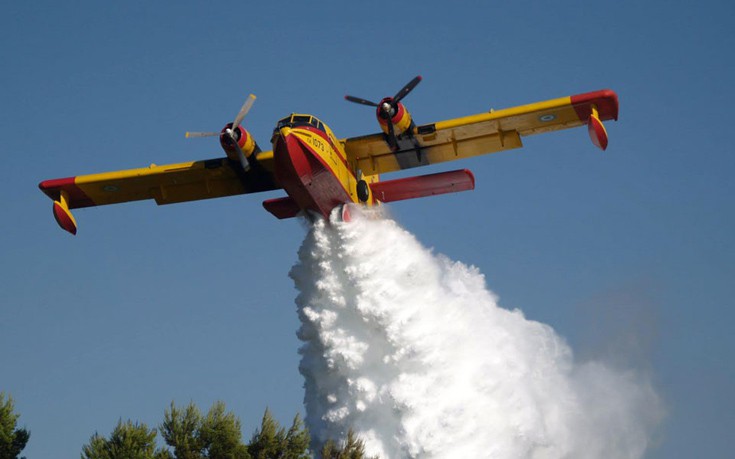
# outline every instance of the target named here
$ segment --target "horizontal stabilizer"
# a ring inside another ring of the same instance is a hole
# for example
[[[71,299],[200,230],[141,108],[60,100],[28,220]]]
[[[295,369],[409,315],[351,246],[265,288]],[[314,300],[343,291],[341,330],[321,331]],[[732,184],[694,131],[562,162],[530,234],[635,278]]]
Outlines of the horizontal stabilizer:
[[[466,169],[458,170],[386,181],[375,183],[370,185],[374,197],[383,202],[391,202],[469,190],[473,190],[475,181],[472,172]]]
[[[299,213],[300,209],[292,197],[283,197],[281,198],[270,199],[263,201],[263,207],[269,212],[279,219],[293,218]]]

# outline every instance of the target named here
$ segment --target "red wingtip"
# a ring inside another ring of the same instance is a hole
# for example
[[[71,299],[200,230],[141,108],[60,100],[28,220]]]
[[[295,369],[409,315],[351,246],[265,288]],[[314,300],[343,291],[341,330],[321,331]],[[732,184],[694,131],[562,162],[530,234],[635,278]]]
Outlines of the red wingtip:
[[[58,199],[59,189],[68,189],[74,186],[75,181],[75,177],[68,177],[66,178],[45,180],[39,183],[39,189],[53,199]]]
[[[596,107],[599,113],[600,120],[618,120],[619,102],[617,94],[611,90],[607,89],[597,91],[571,96],[571,102],[577,112],[580,120],[587,120],[591,113],[592,106]]]

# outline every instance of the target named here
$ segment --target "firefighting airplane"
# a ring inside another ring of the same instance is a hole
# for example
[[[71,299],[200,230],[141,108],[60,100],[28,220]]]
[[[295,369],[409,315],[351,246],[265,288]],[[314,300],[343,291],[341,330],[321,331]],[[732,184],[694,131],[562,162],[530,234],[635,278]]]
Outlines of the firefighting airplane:
[[[160,166],[48,180],[39,183],[40,189],[53,200],[53,214],[60,227],[72,234],[77,233],[77,224],[71,209],[149,199],[154,199],[159,205],[282,189],[288,196],[264,200],[263,207],[280,220],[302,214],[312,219],[321,216],[328,219],[333,209],[340,208],[342,220],[350,220],[349,203],[373,206],[382,203],[474,189],[474,175],[466,169],[381,181],[380,174],[522,147],[520,137],[586,125],[592,143],[603,150],[608,146],[608,137],[602,121],[618,118],[618,97],[612,90],[602,90],[427,124],[416,125],[402,101],[422,79],[418,75],[391,97],[386,97],[377,102],[346,95],[348,101],[373,107],[382,132],[353,138],[337,139],[328,126],[312,115],[295,113],[278,121],[271,138],[272,150],[263,151],[241,123],[255,100],[254,94],[249,96],[232,123],[228,123],[220,132],[186,132],[187,137],[217,136],[227,157]]]

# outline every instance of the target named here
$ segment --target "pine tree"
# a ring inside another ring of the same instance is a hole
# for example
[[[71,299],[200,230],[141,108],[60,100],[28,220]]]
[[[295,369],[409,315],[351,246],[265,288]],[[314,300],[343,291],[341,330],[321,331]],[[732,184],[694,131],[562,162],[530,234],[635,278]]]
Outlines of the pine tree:
[[[299,415],[295,417],[291,428],[287,431],[279,425],[272,416],[267,408],[263,416],[260,429],[255,432],[248,447],[248,451],[253,459],[308,459],[311,457],[308,449],[310,439],[308,431],[304,426]]]
[[[200,437],[200,430],[202,422],[202,416],[198,408],[192,403],[186,406],[183,410],[176,407],[174,402],[172,401],[169,409],[165,410],[163,423],[159,426],[161,434],[167,445],[173,448],[173,453],[176,459],[200,459],[204,457],[204,451],[205,447]]]
[[[181,409],[172,402],[170,408],[165,411],[164,420],[160,427],[161,434],[168,446],[173,447],[173,456],[178,459],[249,459],[247,447],[242,441],[241,424],[239,419],[232,413],[227,413],[224,402],[216,402],[210,409],[206,416],[202,416],[198,408],[192,403]]]
[[[25,447],[30,437],[30,432],[24,428],[20,429],[16,428],[19,415],[14,413],[14,402],[10,395],[6,396],[4,392],[0,392],[0,459],[16,459]]]
[[[268,409],[266,409],[263,416],[260,429],[255,432],[248,446],[248,451],[253,459],[269,459],[275,456],[280,442],[285,438],[285,434],[273,417]]]
[[[204,416],[193,402],[182,408],[172,403],[164,413],[164,420],[158,428],[169,449],[156,448],[156,430],[141,424],[119,420],[109,439],[95,433],[83,448],[82,459],[311,459],[310,445],[310,435],[299,415],[295,416],[291,427],[287,430],[279,425],[267,408],[264,413],[260,427],[253,435],[249,444],[243,444],[240,420],[231,412],[227,412],[224,402],[216,402]],[[350,430],[344,443],[340,446],[330,439],[320,453],[323,459],[366,459],[364,443]],[[6,456],[0,455],[0,459],[16,459],[16,456]]]
[[[294,417],[291,427],[286,435],[286,452],[283,458],[286,459],[308,459],[311,457],[309,452],[310,436],[308,430],[304,425],[299,414]]]
[[[250,459],[246,445],[243,444],[240,420],[232,413],[225,413],[225,404],[220,401],[214,404],[210,409],[200,428],[200,440],[205,446],[207,453],[206,457],[210,459]]]
[[[351,428],[348,432],[346,441],[339,447],[336,442],[330,439],[324,445],[321,451],[321,459],[367,459],[365,455],[365,448],[364,441],[358,438],[352,430]],[[375,455],[372,459],[379,459]]]
[[[96,432],[90,439],[89,444],[83,446],[82,459],[167,459],[172,457],[166,451],[156,448],[155,438],[157,430],[148,428],[146,424],[142,424],[119,420],[108,440]]]

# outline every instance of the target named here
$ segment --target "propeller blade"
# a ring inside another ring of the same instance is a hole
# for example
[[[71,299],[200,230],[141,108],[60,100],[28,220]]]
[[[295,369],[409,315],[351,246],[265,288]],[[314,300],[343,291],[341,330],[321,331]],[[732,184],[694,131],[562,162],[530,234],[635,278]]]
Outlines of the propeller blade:
[[[397,103],[415,88],[422,79],[422,76],[417,76],[408,83],[394,96],[393,101]]]
[[[239,126],[245,116],[248,112],[252,106],[256,98],[255,94],[250,94],[243,105],[240,111],[233,122],[232,128],[235,129]]]
[[[351,102],[369,106],[377,107],[379,106],[377,103],[364,99],[348,95],[344,95],[346,100]]]
[[[238,141],[235,141],[235,145],[238,151],[238,156],[242,167],[245,172],[249,171],[250,167],[250,165],[248,160],[244,153],[237,142]],[[233,139],[234,141],[234,136]]]
[[[219,136],[221,134],[218,132],[186,132],[185,135],[186,138],[205,137]]]

